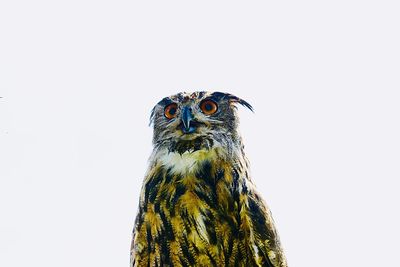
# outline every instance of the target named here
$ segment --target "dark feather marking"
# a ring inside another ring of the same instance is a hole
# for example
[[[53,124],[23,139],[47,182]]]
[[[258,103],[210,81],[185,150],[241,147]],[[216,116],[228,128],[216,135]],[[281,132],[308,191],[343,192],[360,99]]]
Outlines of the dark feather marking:
[[[242,188],[242,194],[247,194],[248,192],[248,188],[244,179],[241,184]]]
[[[199,92],[198,93],[198,97],[199,99],[203,98],[206,92],[205,91],[201,91]]]
[[[170,168],[169,168],[166,173],[165,178],[165,183],[168,184],[170,183],[173,177],[172,173],[172,169]]]
[[[178,93],[176,96],[177,101],[182,102],[184,99],[184,92],[180,92],[182,93]]]
[[[163,233],[165,234],[166,240],[174,240],[175,238],[174,231],[173,233],[173,228],[171,223],[166,216],[163,210],[161,209],[159,214],[162,221],[164,227],[164,231]]]
[[[210,253],[208,250],[206,253],[210,260],[213,266],[217,266],[217,262],[216,261]]]
[[[186,267],[190,267],[190,265],[188,264],[186,259],[181,256],[179,256],[180,262],[182,266]]]
[[[198,188],[194,189],[194,193],[198,196],[200,200],[204,201],[210,208],[215,209],[216,207],[217,202],[216,197],[214,197],[215,194],[207,194],[207,192],[201,189],[196,189]]]
[[[226,99],[235,103],[238,103],[247,108],[253,112],[254,112],[252,105],[251,105],[246,101],[238,97],[228,93],[219,92],[215,92],[211,94],[211,97],[212,99],[217,101],[217,102],[223,99]]]
[[[196,176],[202,183],[203,181],[206,188],[196,189],[195,188],[195,192],[199,197],[199,198],[205,201],[209,206],[213,208],[217,206],[218,200],[216,188],[216,180],[220,179],[221,172],[217,172],[217,175],[214,176],[212,172],[212,165],[210,161],[204,161],[197,172],[196,171]]]
[[[154,205],[154,209],[155,213],[159,213],[160,211],[160,202],[155,202]]]
[[[148,246],[147,247],[147,251],[149,255],[151,252],[152,237],[151,232],[151,226],[148,222],[146,225],[147,242]]]
[[[217,237],[215,229],[215,221],[213,220],[208,219],[204,220],[204,221],[206,228],[207,226],[207,231],[209,238],[209,240],[210,244],[215,245],[217,244]]]
[[[216,228],[215,222],[216,223],[215,217],[210,210],[206,209],[208,210],[202,210],[201,213],[204,219],[204,223],[206,227],[209,238],[210,244],[214,244],[213,245],[217,244],[217,235],[215,230]]]
[[[239,224],[230,216],[224,212],[222,212],[218,213],[218,217],[219,215],[221,221],[226,222],[231,229],[232,236],[236,238],[238,238],[239,232]]]
[[[235,261],[234,265],[235,267],[239,267],[241,262],[243,261],[241,260],[245,259],[244,256],[246,255],[242,255],[241,249],[238,247],[237,250],[237,254],[233,257],[235,257]],[[240,242],[239,240],[238,245],[239,246],[240,246]],[[244,266],[246,266],[245,264]]]
[[[200,137],[193,140],[180,140],[179,142],[173,141],[172,140],[168,148],[169,153],[170,152],[176,152],[182,155],[183,153],[188,152],[194,152],[201,149],[208,149],[211,147],[207,144],[210,142],[208,138]]]
[[[260,244],[256,244],[256,245],[258,249],[259,253],[262,253],[262,257],[265,261],[265,265],[263,266],[270,267],[274,267],[269,258],[266,252],[263,248],[258,245]]]
[[[134,231],[139,225],[140,227],[143,223],[144,219],[144,207],[140,207],[139,205],[139,212],[137,218],[136,216],[135,225]]]
[[[161,262],[161,266],[165,266],[166,265],[171,264],[170,259],[170,251],[167,240],[166,239],[162,239],[160,246]]]
[[[232,174],[233,181],[232,184],[231,189],[230,189],[232,197],[234,202],[237,203],[239,209],[240,211],[240,199],[239,184],[239,180],[240,176],[237,170],[235,169],[233,169]]]
[[[182,195],[187,191],[187,188],[182,184],[177,184],[175,188],[175,193],[169,205],[174,208],[177,203],[177,202]]]
[[[221,180],[223,177],[224,179],[225,173],[223,169],[218,169],[216,172],[216,177],[215,181],[217,182]]]
[[[179,183],[176,187],[175,192],[172,198],[173,199],[167,199],[167,202],[171,216],[175,216],[176,207],[175,206],[182,195],[184,195],[187,190],[187,189],[184,185],[180,184]]]
[[[170,256],[169,251],[170,253],[169,241],[174,240],[175,236],[174,235],[173,229],[171,224],[168,220],[163,210],[161,209],[159,213],[160,217],[162,221],[163,229],[162,229],[160,234],[156,236],[156,241],[160,246],[160,252],[161,256],[160,258],[161,262],[161,266],[167,266],[172,263],[170,261]]]
[[[187,210],[188,209],[181,209],[180,211],[180,215],[183,220],[184,224],[186,224],[190,227],[193,227],[195,224],[196,223],[192,216],[191,216]]]
[[[225,249],[224,253],[225,251],[225,265],[228,266],[229,266],[230,260],[232,256],[233,246],[233,238],[234,237],[230,236],[228,238],[228,250],[226,251]]]
[[[211,146],[212,148],[213,142],[211,138],[203,137],[199,137],[193,140],[187,140],[171,141],[168,147],[168,151],[171,152],[176,152],[182,155],[183,153],[188,152],[194,152],[203,149],[210,149]]]
[[[153,202],[157,194],[158,190],[158,189],[163,178],[163,172],[159,171],[161,172],[159,172],[149,180],[145,186],[145,211],[147,211],[147,207],[146,206],[150,199],[150,202]]]
[[[195,263],[195,259],[191,252],[189,250],[189,243],[187,239],[185,238],[183,243],[181,243],[182,252],[184,257],[188,260],[190,266],[193,266]]]
[[[188,217],[188,213],[186,209],[182,209],[181,211],[180,209],[180,215],[182,219],[185,229],[185,230],[188,236],[192,231],[191,224],[191,222],[189,222],[191,221],[184,219]]]
[[[264,214],[261,210],[260,208],[260,204],[255,202],[253,198],[249,198],[249,202],[248,200],[249,206],[250,216],[253,222],[253,226],[255,231],[263,240],[268,239],[270,240],[271,238],[270,234],[266,225],[266,219]]]
[[[196,177],[203,181],[211,188],[215,188],[215,180],[213,175],[212,174],[212,165],[210,161],[209,160],[205,160],[207,161],[204,161],[199,169],[196,174]]]
[[[165,176],[164,183],[168,185],[169,184],[170,184],[174,177],[179,180],[181,176],[179,175],[174,175],[173,176],[172,171],[170,168],[166,171]],[[165,187],[163,189],[162,187],[160,194],[159,193],[159,198],[162,200],[166,200],[168,204],[171,200],[171,196],[169,192],[167,191]]]

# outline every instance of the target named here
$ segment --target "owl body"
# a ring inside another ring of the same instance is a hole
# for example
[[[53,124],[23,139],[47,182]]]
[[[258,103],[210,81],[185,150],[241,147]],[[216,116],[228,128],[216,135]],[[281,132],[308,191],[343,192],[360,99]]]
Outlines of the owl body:
[[[162,101],[153,109],[152,120],[154,124],[154,150],[150,160],[150,165],[143,182],[138,213],[134,230],[131,251],[131,267],[142,266],[287,266],[269,209],[256,190],[250,178],[248,162],[244,154],[242,141],[237,131],[237,121],[235,107],[236,103],[252,107],[235,96],[221,93],[196,92],[191,94],[182,93]],[[209,114],[210,107],[205,107],[204,101],[210,101],[217,106],[217,110]],[[173,116],[167,115],[169,105],[174,105]],[[196,122],[185,124],[186,116],[190,117]],[[189,106],[191,114],[184,115]]]

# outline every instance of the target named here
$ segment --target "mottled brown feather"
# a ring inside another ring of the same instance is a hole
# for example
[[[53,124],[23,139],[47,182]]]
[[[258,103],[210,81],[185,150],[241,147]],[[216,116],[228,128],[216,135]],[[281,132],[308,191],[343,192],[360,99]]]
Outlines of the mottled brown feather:
[[[176,101],[190,102],[196,106],[203,98],[212,97],[213,93],[198,92],[190,94],[182,94],[162,100],[152,111],[152,120],[155,124],[154,151],[150,161],[150,166],[143,183],[140,199],[139,209],[134,229],[131,250],[131,267],[148,266],[265,266],[286,267],[287,263],[269,209],[255,188],[249,176],[249,164],[244,154],[240,136],[237,132],[237,118],[232,101],[241,102],[251,107],[247,102],[228,94],[214,93],[215,98],[226,114],[216,114],[213,120],[219,120],[224,115],[225,125],[216,124],[212,121],[204,121],[205,133],[188,140],[182,140],[178,129],[172,127],[159,114],[165,102]],[[158,129],[160,123],[164,129]],[[213,134],[208,134],[207,129]]]

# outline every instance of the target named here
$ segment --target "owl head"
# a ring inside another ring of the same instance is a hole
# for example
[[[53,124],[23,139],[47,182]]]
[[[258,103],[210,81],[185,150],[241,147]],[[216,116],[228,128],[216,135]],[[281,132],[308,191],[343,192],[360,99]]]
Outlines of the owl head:
[[[199,91],[191,93],[182,92],[172,96],[166,97],[156,104],[151,113],[150,122],[154,126],[153,144],[158,147],[167,147],[170,151],[182,153],[189,151],[195,151],[201,149],[209,149],[215,146],[231,146],[240,142],[240,137],[237,131],[238,122],[238,118],[236,110],[238,104],[242,105],[253,111],[252,107],[249,103],[238,97],[228,93]]]

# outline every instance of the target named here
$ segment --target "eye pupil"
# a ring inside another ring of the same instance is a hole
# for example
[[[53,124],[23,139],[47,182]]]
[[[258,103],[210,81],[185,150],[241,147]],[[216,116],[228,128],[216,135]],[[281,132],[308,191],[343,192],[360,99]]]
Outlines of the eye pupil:
[[[173,107],[169,109],[169,113],[172,115],[174,115],[176,112],[176,108]]]
[[[205,108],[207,111],[211,111],[213,108],[213,106],[209,103],[208,102],[205,106]]]

